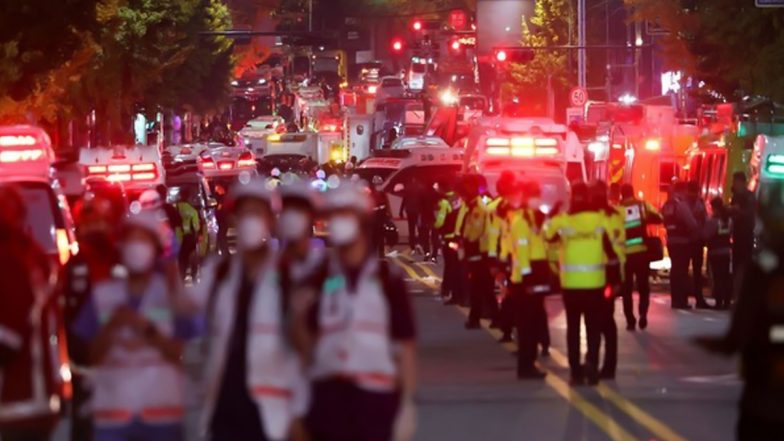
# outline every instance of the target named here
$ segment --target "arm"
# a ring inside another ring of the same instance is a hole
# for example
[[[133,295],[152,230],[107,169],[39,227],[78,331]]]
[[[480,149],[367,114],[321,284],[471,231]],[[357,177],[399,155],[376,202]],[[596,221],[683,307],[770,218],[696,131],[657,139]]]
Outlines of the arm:
[[[645,216],[645,221],[649,224],[659,224],[663,222],[663,217],[649,202],[644,202]]]
[[[401,402],[411,402],[414,400],[417,383],[417,359],[415,342],[413,340],[405,341],[399,343],[399,353],[396,361],[398,370],[400,377]]]
[[[178,364],[181,362],[183,350],[183,343],[180,339],[173,337],[168,337],[161,334],[155,326],[151,322],[144,320],[145,324],[144,335],[146,340],[149,344],[157,349],[166,360],[173,364]]]

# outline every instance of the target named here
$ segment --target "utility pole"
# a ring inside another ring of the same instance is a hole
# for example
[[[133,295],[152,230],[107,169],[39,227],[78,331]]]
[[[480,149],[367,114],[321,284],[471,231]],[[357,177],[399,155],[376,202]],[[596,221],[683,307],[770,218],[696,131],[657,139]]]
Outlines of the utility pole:
[[[313,10],[313,0],[308,0],[308,32],[312,32],[312,28]]]
[[[578,23],[578,45],[580,48],[578,51],[578,83],[579,87],[586,88],[586,54],[585,50],[586,42],[586,4],[585,0],[578,0],[578,15],[577,19]]]

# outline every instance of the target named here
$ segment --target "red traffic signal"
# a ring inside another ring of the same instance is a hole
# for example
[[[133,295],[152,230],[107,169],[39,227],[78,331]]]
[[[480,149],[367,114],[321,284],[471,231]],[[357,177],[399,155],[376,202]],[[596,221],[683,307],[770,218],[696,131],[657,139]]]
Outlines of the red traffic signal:
[[[450,42],[449,46],[451,51],[458,53],[462,50],[462,45],[459,40],[460,39],[455,38],[450,41]]]
[[[534,59],[534,52],[531,48],[517,47],[508,47],[506,48],[495,48],[494,53],[496,62],[501,63],[505,63],[509,62],[514,63],[528,63]]]
[[[405,46],[404,42],[401,38],[397,37],[392,39],[391,44],[391,48],[394,53],[400,53],[404,50]]]
[[[421,31],[423,28],[423,24],[421,20],[414,20],[411,25],[411,28],[415,31]]]

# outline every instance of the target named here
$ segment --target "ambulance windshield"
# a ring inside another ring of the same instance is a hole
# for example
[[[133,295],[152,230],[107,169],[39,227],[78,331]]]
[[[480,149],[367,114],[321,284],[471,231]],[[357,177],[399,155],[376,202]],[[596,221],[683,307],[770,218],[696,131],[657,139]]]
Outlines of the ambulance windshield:
[[[34,238],[46,253],[53,253],[57,252],[57,247],[55,239],[55,231],[58,226],[55,216],[57,210],[56,201],[50,188],[46,184],[30,183],[21,183],[18,187],[25,203],[27,212],[25,228]]]

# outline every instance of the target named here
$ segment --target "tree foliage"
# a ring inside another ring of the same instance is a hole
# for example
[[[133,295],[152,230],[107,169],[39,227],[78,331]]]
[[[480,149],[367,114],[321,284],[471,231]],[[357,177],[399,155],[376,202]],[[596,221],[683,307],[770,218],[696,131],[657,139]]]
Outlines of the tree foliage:
[[[534,59],[530,62],[523,64],[514,64],[510,67],[502,93],[506,95],[511,95],[521,97],[525,100],[540,104],[544,102],[548,80],[552,81],[553,88],[564,89],[573,83],[568,67],[569,51],[561,50],[536,50]],[[521,42],[522,46],[543,47],[568,45],[570,22],[574,26],[573,20],[574,14],[570,12],[571,5],[569,0],[538,0],[536,4],[534,14],[530,19],[523,17],[522,27],[523,31]]]
[[[784,76],[780,75],[784,68],[784,16],[780,9],[756,8],[753,1],[723,0],[625,0],[627,4],[636,10],[636,18],[653,22],[669,31],[669,35],[661,37],[662,52],[668,69],[682,71],[730,99],[744,95],[762,95],[779,102],[784,102]]]

